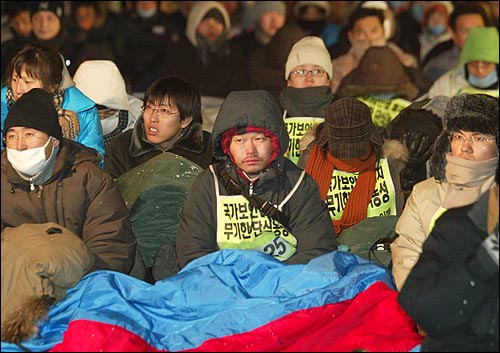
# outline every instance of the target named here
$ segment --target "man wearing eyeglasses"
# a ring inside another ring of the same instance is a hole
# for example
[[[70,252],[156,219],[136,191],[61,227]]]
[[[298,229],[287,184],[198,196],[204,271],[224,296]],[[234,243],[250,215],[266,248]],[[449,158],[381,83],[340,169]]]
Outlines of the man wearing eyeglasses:
[[[80,237],[95,256],[93,270],[111,270],[125,273],[129,273],[133,263],[136,244],[130,221],[129,214],[123,199],[109,176],[99,166],[101,156],[94,150],[74,141],[64,138],[55,108],[48,93],[41,89],[35,88],[20,97],[9,110],[4,124],[6,149],[1,153],[1,231],[6,227],[16,227],[26,223],[41,223],[54,222],[68,229]]]
[[[433,176],[415,185],[407,201],[403,212],[396,225],[396,232],[399,236],[391,245],[392,260],[393,264],[392,271],[398,290],[401,289],[407,277],[421,254],[423,244],[432,230],[435,222],[446,210],[472,204],[493,185],[498,161],[499,151],[498,98],[483,94],[465,94],[452,97],[446,108],[444,118],[444,129],[435,142],[433,154],[430,159],[430,171]]]
[[[124,132],[110,141],[106,148],[104,168],[115,180],[131,211],[133,230],[138,242],[138,250],[141,256],[136,256],[137,263],[130,274],[151,283],[176,273],[178,268],[175,256],[175,240],[180,211],[184,202],[186,193],[194,179],[190,177],[208,167],[212,159],[211,134],[203,129],[201,110],[201,93],[195,85],[178,76],[166,76],[156,80],[146,90],[142,111],[133,128]],[[144,264],[140,264],[140,258],[144,259]]]
[[[113,139],[106,147],[106,153],[104,163],[104,168],[112,177],[117,178],[137,166],[162,153],[169,152],[185,157],[205,169],[211,161],[210,133],[202,130],[201,97],[199,90],[191,83],[177,76],[166,76],[155,81],[147,89],[144,98],[143,113],[137,120],[133,129],[127,131]]]

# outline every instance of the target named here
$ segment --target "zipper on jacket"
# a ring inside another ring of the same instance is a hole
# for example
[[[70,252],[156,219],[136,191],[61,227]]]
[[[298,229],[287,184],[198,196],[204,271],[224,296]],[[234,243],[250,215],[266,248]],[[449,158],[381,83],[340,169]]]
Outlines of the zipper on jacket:
[[[249,185],[249,195],[251,195],[252,197],[253,193],[253,187],[254,185],[252,181]]]
[[[33,179],[34,179],[32,176],[29,180],[30,184],[30,190],[33,191],[35,190],[35,187]]]

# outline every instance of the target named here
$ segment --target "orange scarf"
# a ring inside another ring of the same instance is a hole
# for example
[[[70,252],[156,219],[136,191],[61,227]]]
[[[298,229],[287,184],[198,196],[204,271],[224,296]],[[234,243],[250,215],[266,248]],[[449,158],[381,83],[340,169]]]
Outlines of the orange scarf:
[[[367,215],[367,209],[375,188],[376,178],[376,171],[377,157],[372,147],[367,154],[358,159],[344,160],[340,160],[334,157],[327,151],[325,159],[320,146],[314,146],[306,166],[306,172],[312,176],[316,181],[318,185],[322,199],[325,200],[331,183],[333,172],[335,167],[339,170],[352,173],[359,172],[357,181],[351,192],[343,212],[341,220],[332,220],[337,236],[345,229],[365,219]]]

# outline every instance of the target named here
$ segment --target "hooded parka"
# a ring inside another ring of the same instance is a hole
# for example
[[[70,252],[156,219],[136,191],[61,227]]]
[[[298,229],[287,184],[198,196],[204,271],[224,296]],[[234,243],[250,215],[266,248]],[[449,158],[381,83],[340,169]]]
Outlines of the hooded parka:
[[[252,188],[252,193],[276,206],[283,203],[281,211],[290,218],[289,227],[291,232],[297,240],[296,251],[286,262],[291,263],[306,263],[312,258],[337,249],[336,237],[325,204],[321,199],[316,182],[301,169],[283,156],[288,146],[289,138],[278,105],[269,92],[262,90],[255,91],[237,91],[230,93],[221,107],[213,128],[213,153],[218,162],[202,172],[194,183],[186,199],[179,226],[176,245],[179,264],[181,268],[191,261],[220,249],[217,240],[218,217],[216,212],[217,200],[215,185],[218,186],[219,195],[231,195],[227,189],[221,175],[222,169],[247,192]],[[275,135],[279,142],[280,150],[278,155],[255,182],[249,183],[237,172],[237,168],[229,156],[224,153],[221,143],[223,133],[229,129],[252,127],[263,128]],[[291,198],[284,200],[291,193]],[[296,187],[295,192],[291,192]]]

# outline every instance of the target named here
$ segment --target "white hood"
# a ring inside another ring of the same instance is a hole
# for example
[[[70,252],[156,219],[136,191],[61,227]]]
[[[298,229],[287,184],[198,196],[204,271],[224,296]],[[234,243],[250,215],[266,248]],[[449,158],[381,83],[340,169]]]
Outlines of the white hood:
[[[125,110],[130,111],[128,94],[127,94],[125,82],[118,68],[114,62],[109,60],[86,60],[78,68],[73,77],[76,87],[97,104],[105,106],[112,109]]]
[[[196,37],[197,28],[200,23],[205,15],[212,9],[217,9],[222,15],[224,19],[225,25],[225,33],[227,36],[230,31],[231,27],[230,17],[226,9],[223,5],[216,1],[198,1],[192,8],[189,13],[187,21],[186,30],[186,35],[189,40],[194,46],[198,45]]]

